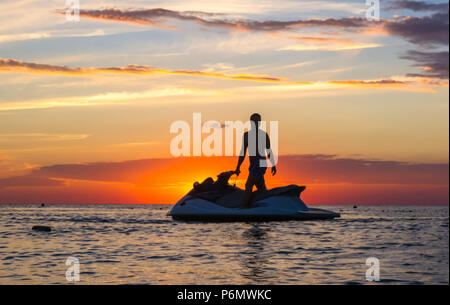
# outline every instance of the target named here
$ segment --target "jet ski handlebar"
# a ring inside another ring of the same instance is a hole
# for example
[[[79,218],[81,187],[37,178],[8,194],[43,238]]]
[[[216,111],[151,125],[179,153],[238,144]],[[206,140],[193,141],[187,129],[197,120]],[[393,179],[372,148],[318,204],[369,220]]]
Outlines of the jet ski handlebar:
[[[210,177],[204,180],[202,183],[196,182],[193,184],[193,188],[197,190],[201,188],[202,185],[210,185],[214,184],[215,185],[219,185],[223,187],[229,185],[228,181],[233,174],[236,174],[236,171],[225,171],[227,172],[223,172],[218,175],[217,176],[217,180],[215,181]],[[236,183],[233,184],[236,185]]]

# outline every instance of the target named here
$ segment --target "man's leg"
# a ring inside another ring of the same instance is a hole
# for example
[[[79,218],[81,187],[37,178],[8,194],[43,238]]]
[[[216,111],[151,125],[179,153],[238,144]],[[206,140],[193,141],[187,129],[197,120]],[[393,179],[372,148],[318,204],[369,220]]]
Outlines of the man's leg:
[[[249,208],[250,206],[250,200],[252,195],[253,185],[255,184],[254,180],[254,176],[253,176],[249,174],[247,181],[245,185],[245,189],[243,198],[241,204],[241,208]]]
[[[263,190],[267,190],[265,183],[265,180],[263,174],[262,176],[255,179],[255,185],[257,189],[261,191]]]

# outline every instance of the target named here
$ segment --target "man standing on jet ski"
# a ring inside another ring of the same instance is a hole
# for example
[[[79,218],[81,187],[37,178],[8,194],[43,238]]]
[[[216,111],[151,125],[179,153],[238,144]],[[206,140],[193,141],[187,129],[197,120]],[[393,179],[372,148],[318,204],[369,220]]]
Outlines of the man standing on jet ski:
[[[251,129],[243,134],[243,143],[235,172],[238,177],[240,173],[240,167],[245,159],[246,152],[248,147],[250,164],[249,171],[249,175],[245,187],[244,197],[241,204],[241,208],[250,208],[251,204],[250,200],[252,195],[253,187],[254,185],[259,190],[266,190],[266,187],[264,177],[267,167],[267,156],[272,163],[271,171],[274,176],[277,171],[274,160],[272,151],[270,145],[270,140],[268,134],[259,128],[261,120],[260,114],[255,113],[250,116]]]

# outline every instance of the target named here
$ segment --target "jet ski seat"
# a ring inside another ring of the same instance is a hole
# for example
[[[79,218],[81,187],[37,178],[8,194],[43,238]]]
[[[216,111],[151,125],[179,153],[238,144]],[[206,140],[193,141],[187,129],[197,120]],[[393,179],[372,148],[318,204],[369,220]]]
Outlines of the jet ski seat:
[[[215,181],[210,177],[206,179],[200,184],[198,182],[194,183],[194,189],[189,193],[193,198],[197,198],[206,200],[228,208],[239,208],[244,194],[244,190],[228,184],[228,180],[234,172],[226,172],[219,175],[217,181]],[[275,196],[284,196],[291,197],[295,199],[299,198],[302,191],[305,190],[305,186],[289,185],[288,186],[278,187],[268,190],[258,190],[252,193],[251,202],[254,207],[264,204],[263,199]],[[299,200],[304,210],[308,210],[308,208]]]

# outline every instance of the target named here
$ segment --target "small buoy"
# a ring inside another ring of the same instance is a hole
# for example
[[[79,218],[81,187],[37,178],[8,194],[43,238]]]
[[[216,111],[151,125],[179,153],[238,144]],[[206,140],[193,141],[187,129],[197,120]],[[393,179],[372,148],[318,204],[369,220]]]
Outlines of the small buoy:
[[[355,209],[358,207],[355,205],[352,207]]]
[[[40,226],[36,225],[38,226],[34,226],[33,225],[32,230],[45,232],[49,232],[51,231],[51,227],[47,226]]]

